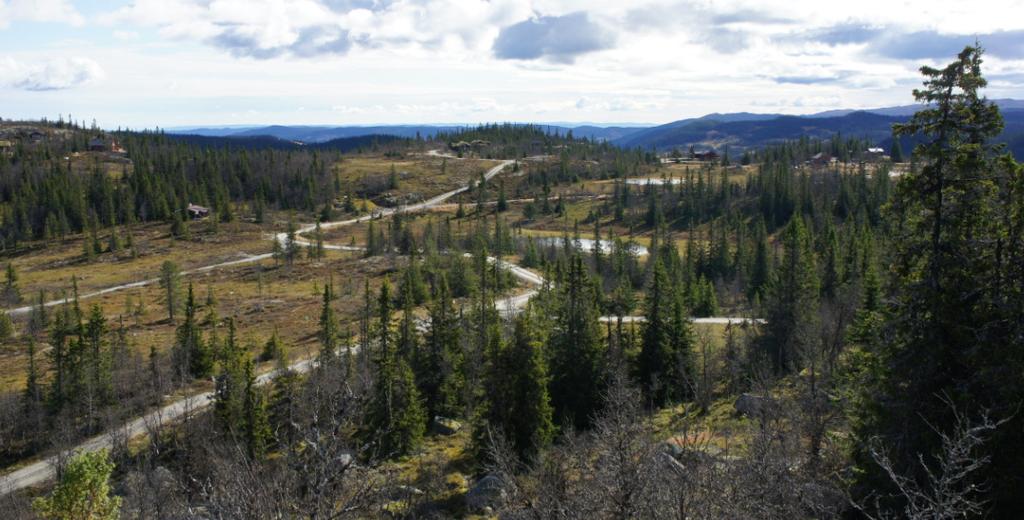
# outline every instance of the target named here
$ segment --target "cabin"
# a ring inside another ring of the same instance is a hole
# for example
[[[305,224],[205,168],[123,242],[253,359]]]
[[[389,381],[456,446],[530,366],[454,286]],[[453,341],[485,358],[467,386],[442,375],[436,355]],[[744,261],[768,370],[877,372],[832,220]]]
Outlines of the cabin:
[[[867,149],[862,158],[867,161],[874,162],[886,159],[885,150],[880,147],[872,147]]]
[[[8,155],[13,154],[13,149],[14,147],[12,142],[8,140],[0,140],[0,155]]]
[[[836,158],[824,152],[819,152],[811,157],[807,162],[813,166],[828,166],[836,162]]]
[[[189,203],[187,207],[187,212],[190,218],[194,220],[201,219],[208,217],[210,213],[210,209],[209,208]]]
[[[712,150],[701,152],[691,152],[691,159],[704,162],[710,162],[718,160],[720,157],[716,151]]]
[[[88,151],[101,152],[124,153],[124,151],[116,140],[107,136],[101,135],[95,137],[88,142]]]

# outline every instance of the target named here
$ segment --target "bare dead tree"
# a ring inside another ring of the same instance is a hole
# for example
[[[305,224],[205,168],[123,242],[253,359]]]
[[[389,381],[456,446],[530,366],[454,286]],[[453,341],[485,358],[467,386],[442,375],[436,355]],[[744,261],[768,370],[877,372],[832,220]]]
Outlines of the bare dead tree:
[[[902,473],[896,468],[886,452],[884,441],[878,437],[871,440],[870,451],[872,458],[883,470],[898,491],[896,498],[904,504],[902,511],[891,511],[882,504],[889,497],[875,496],[860,502],[853,502],[854,507],[871,519],[907,518],[913,520],[951,520],[983,516],[986,502],[982,497],[986,488],[985,482],[979,481],[978,475],[990,462],[989,456],[981,454],[980,449],[997,428],[1010,419],[994,421],[983,411],[978,418],[973,420],[957,408],[951,399],[945,397],[946,401],[954,416],[952,428],[947,431],[932,427],[941,439],[941,450],[930,457],[918,453],[918,461],[924,476],[923,480]]]

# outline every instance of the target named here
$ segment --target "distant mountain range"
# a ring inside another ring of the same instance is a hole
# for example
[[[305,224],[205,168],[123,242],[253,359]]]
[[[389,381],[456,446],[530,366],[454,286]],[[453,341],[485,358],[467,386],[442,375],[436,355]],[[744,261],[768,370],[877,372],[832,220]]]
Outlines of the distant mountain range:
[[[212,137],[247,137],[266,136],[284,140],[310,144],[327,142],[335,139],[373,135],[388,135],[413,138],[417,136],[430,137],[439,132],[448,132],[470,127],[474,125],[389,125],[367,126],[336,126],[273,125],[253,127],[189,127],[165,129],[170,134],[207,136]],[[566,133],[571,130],[575,136],[608,141],[624,137],[638,130],[648,128],[652,125],[627,125],[604,126],[597,124],[585,124],[575,125],[564,123],[555,124],[539,123],[538,126],[550,132]]]
[[[720,150],[726,146],[736,151],[761,147],[776,142],[797,139],[804,136],[815,138],[828,138],[837,133],[845,136],[863,138],[884,146],[891,145],[891,128],[894,123],[905,122],[912,114],[921,109],[920,104],[864,110],[834,110],[802,116],[775,114],[734,113],[730,114],[710,114],[699,118],[687,119],[636,131],[612,140],[614,144],[624,147],[656,148],[661,151],[692,146],[701,149],[712,148]],[[1002,138],[1019,157],[1024,156],[1024,101],[1008,99],[993,100],[1001,109],[1006,125]]]
[[[760,114],[745,112],[721,114],[715,113],[656,126],[581,124],[565,123],[537,124],[548,132],[564,134],[572,130],[573,136],[608,141],[622,147],[654,148],[660,151],[676,148],[721,149],[728,145],[735,152],[802,137],[828,138],[837,133],[845,136],[863,138],[887,147],[891,144],[891,125],[902,122],[919,109],[919,104],[863,110],[832,110],[808,115]],[[472,125],[389,125],[367,126],[294,126],[274,125],[249,127],[209,127],[168,129],[167,133],[238,139],[245,139],[251,142],[264,142],[268,139],[282,140],[294,144],[323,144],[333,140],[386,135],[411,138],[417,136],[430,137],[437,133],[457,130]],[[1001,109],[1007,125],[1001,138],[1018,157],[1024,157],[1024,100],[1001,99],[993,100]]]

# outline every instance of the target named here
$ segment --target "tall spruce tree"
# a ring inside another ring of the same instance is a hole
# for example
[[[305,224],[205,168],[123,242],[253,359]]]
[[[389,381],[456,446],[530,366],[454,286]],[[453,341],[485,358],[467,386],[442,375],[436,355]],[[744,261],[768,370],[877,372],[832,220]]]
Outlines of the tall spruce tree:
[[[796,368],[797,354],[804,342],[811,340],[806,332],[817,314],[819,286],[811,238],[801,215],[796,212],[781,234],[784,251],[782,261],[773,274],[772,279],[768,285],[763,303],[767,323],[764,336],[761,340],[765,355],[779,374]]]
[[[379,294],[378,355],[374,385],[363,435],[375,446],[377,456],[389,458],[407,455],[419,446],[426,426],[426,417],[412,371],[406,359],[398,354],[390,325],[392,310],[390,283],[385,279]]]
[[[423,397],[428,417],[443,416],[450,417],[462,412],[462,396],[464,388],[464,380],[462,374],[463,355],[460,343],[460,330],[446,276],[441,274],[434,303],[430,310],[429,325],[424,346],[420,349],[415,363],[418,386]]]
[[[500,334],[492,335],[488,355],[488,365],[484,383],[485,403],[473,435],[477,453],[485,453],[490,447],[493,433],[499,433],[509,444],[521,461],[528,462],[554,439],[555,428],[552,418],[553,411],[548,392],[548,374],[542,343],[539,339],[536,325],[531,322],[527,311],[516,318],[512,343],[506,345]]]
[[[192,284],[189,284],[185,304],[185,319],[176,332],[176,341],[172,354],[172,362],[177,375],[180,381],[185,382],[189,381],[193,378],[204,378],[209,376],[213,371],[214,358],[210,346],[203,338],[196,316],[197,308]]]
[[[645,306],[645,321],[642,329],[641,350],[637,359],[637,370],[642,390],[649,403],[655,406],[662,406],[673,400],[680,399],[688,395],[687,384],[693,368],[692,344],[693,339],[687,310],[681,288],[672,282],[660,258],[655,258]]]
[[[320,348],[319,359],[321,366],[325,366],[331,363],[337,357],[338,343],[338,325],[332,305],[332,290],[330,284],[324,286],[319,326],[318,336],[320,343]]]
[[[1004,127],[998,108],[979,94],[987,84],[981,73],[982,49],[978,45],[966,47],[950,65],[940,69],[921,67],[925,87],[914,91],[915,98],[926,105],[905,124],[896,126],[897,135],[922,135],[925,141],[914,150],[914,158],[922,167],[912,170],[898,182],[891,206],[896,236],[892,239],[894,296],[888,302],[879,339],[873,350],[881,368],[865,391],[855,425],[861,496],[877,490],[889,479],[870,455],[871,440],[880,438],[887,447],[894,471],[918,479],[946,476],[936,458],[959,413],[975,422],[981,414],[1005,421],[970,459],[984,462],[952,491],[986,502],[985,511],[993,518],[1017,518],[1023,510],[1024,464],[1024,415],[1019,411],[1024,389],[1024,324],[1020,313],[1024,306],[1024,250],[1024,174],[1020,165],[991,142]]]
[[[604,382],[603,345],[598,317],[599,308],[596,291],[588,276],[588,271],[580,254],[575,251],[569,261],[569,266],[556,311],[556,326],[550,338],[551,374],[550,391],[556,419],[562,426],[588,427],[595,413],[599,410]]]

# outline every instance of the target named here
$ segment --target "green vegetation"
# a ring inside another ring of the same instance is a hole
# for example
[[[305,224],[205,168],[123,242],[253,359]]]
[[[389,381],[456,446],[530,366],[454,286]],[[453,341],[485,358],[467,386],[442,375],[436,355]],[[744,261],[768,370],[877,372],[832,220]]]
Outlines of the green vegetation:
[[[59,482],[49,497],[37,498],[32,507],[41,517],[62,520],[113,520],[119,518],[119,510],[122,501],[120,497],[112,496],[109,481],[115,465],[109,460],[108,451],[90,452],[76,454],[69,462]]]

